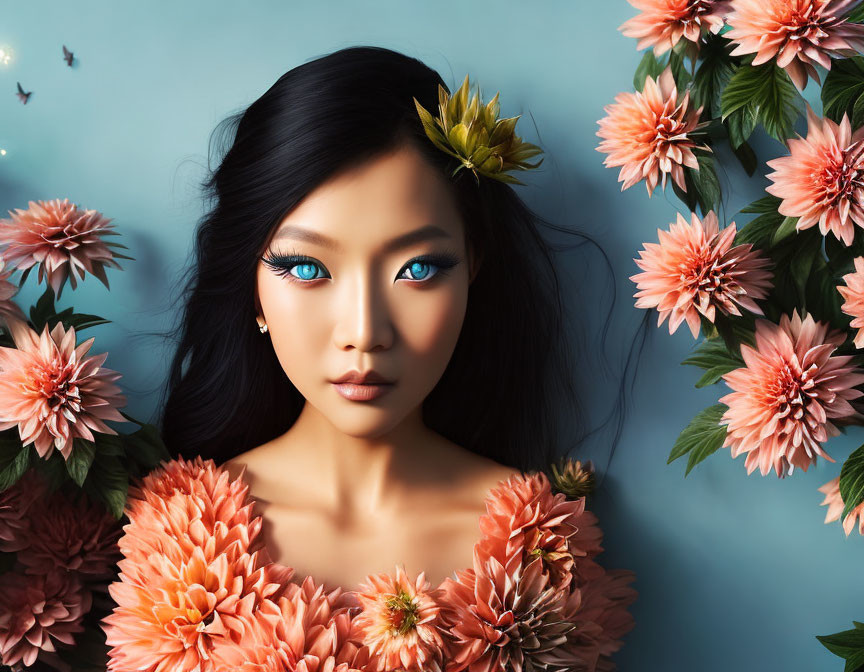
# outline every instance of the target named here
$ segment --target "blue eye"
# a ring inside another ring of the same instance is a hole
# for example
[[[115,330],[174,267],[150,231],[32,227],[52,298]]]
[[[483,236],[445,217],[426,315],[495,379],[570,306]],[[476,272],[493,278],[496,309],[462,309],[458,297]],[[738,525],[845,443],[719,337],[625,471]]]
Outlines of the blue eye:
[[[273,269],[276,274],[293,282],[307,283],[330,276],[316,276],[316,270],[323,270],[322,265],[311,257],[297,254],[271,254],[260,259]],[[403,269],[397,279],[403,278],[405,272],[410,271],[411,277],[405,279],[413,280],[414,284],[422,285],[430,282],[434,279],[444,277],[450,269],[459,263],[459,258],[452,253],[425,255],[412,259]],[[297,269],[296,275],[292,270]]]

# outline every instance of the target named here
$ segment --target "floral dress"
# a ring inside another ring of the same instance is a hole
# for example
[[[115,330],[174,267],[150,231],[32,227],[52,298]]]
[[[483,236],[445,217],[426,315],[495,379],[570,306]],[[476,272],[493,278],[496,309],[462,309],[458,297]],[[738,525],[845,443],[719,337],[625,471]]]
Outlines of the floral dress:
[[[634,623],[627,609],[635,598],[632,571],[603,569],[593,558],[603,549],[595,515],[585,509],[585,500],[553,492],[545,473],[521,473],[499,483],[486,494],[486,513],[479,518],[480,535],[473,548],[473,565],[432,586],[422,573],[412,578],[399,566],[394,573],[370,574],[357,592],[338,588],[328,591],[310,575],[300,585],[291,581],[294,569],[272,561],[263,542],[262,517],[251,515],[254,503],[242,474],[233,479],[225,468],[201,457],[186,461],[182,457],[165,462],[130,488],[126,524],[118,543],[121,552],[120,573],[108,589],[117,606],[101,623],[111,647],[108,670],[163,672],[288,672],[455,672],[606,671],[616,669],[610,658]]]

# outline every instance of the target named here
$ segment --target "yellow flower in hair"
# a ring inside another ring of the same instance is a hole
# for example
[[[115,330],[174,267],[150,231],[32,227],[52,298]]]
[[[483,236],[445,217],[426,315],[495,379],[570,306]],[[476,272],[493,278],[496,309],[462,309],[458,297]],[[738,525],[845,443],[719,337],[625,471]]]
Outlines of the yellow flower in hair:
[[[462,84],[452,97],[439,83],[439,117],[434,117],[414,98],[415,104],[426,134],[437,147],[461,161],[460,165],[452,172],[453,177],[463,168],[471,169],[479,183],[479,174],[507,183],[524,184],[506,172],[512,170],[526,170],[538,167],[543,159],[532,165],[525,160],[543,152],[538,146],[522,141],[514,130],[519,116],[498,120],[499,108],[498,93],[485,105],[481,102],[478,91],[468,101],[469,79],[467,74]]]

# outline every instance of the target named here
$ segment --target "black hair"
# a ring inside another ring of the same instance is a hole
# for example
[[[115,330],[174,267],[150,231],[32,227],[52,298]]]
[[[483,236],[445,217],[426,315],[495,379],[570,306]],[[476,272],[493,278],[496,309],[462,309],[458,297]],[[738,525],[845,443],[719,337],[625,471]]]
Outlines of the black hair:
[[[568,420],[584,428],[584,409],[577,389],[573,353],[568,343],[560,284],[551,249],[539,231],[544,225],[590,240],[584,233],[551,225],[528,207],[509,184],[481,176],[479,183],[468,169],[451,176],[456,160],[433,145],[423,130],[413,98],[436,115],[439,85],[450,91],[437,72],[415,58],[381,47],[354,46],[331,53],[290,69],[246,109],[225,119],[211,136],[211,166],[214,145],[222,158],[201,185],[210,207],[195,231],[194,259],[181,283],[183,308],[171,336],[177,344],[161,402],[160,432],[172,456],[212,458],[219,463],[285,433],[298,417],[305,400],[283,372],[271,342],[257,330],[255,296],[257,260],[274,228],[308,193],[340,172],[410,143],[447,176],[466,226],[467,243],[482,254],[482,262],[469,290],[467,312],[451,361],[422,406],[424,424],[464,448],[515,468],[544,470],[562,452],[556,442],[556,407],[564,408]],[[619,411],[617,440],[623,415]]]

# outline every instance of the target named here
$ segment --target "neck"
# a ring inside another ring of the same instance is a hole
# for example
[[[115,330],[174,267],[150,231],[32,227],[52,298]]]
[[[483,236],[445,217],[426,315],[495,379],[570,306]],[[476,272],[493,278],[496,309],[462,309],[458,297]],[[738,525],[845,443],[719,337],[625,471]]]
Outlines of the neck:
[[[283,437],[286,445],[303,452],[293,462],[304,467],[333,513],[346,525],[390,515],[398,509],[401,496],[422,471],[422,461],[429,459],[435,433],[423,424],[419,406],[397,425],[377,434],[350,434],[333,424],[307,401],[297,420]]]

